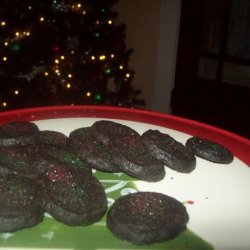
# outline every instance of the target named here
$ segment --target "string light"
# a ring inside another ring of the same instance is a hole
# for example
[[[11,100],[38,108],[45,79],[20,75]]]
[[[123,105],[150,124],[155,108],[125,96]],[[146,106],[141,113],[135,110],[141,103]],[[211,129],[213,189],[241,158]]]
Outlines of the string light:
[[[108,20],[108,24],[112,25],[110,24],[112,24],[112,20]]]
[[[119,68],[121,70],[125,69],[124,68],[123,65],[120,65]]]
[[[127,72],[125,76],[127,77],[125,78],[127,78],[131,77],[130,76],[129,72],[128,74]]]
[[[42,23],[45,19],[42,15],[39,20],[40,20]]]
[[[20,35],[19,31],[18,33],[17,31],[15,34],[16,37],[19,37]]]
[[[7,105],[6,101],[5,103],[4,101],[2,104],[3,107],[6,107]]]
[[[101,101],[102,99],[102,98],[101,94],[96,94],[95,99],[97,101]]]
[[[44,72],[44,75],[47,76],[50,74],[48,72]]]
[[[3,44],[7,47],[8,46],[8,42],[6,42]]]
[[[106,56],[105,55],[101,55],[100,57],[99,55],[99,60],[105,60],[106,58]]]
[[[62,55],[60,58],[62,59],[60,60],[64,60],[65,58],[66,57]]]
[[[87,92],[86,95],[88,97],[92,96],[91,95],[91,92]]]
[[[57,59],[56,59],[53,61],[57,64],[59,64],[59,60]]]
[[[82,13],[83,15],[87,15],[85,14],[88,12],[84,11]]]
[[[66,86],[68,89],[71,88],[71,84],[69,83],[68,82]]]
[[[111,54],[110,57],[113,58],[116,56],[113,54]]]
[[[4,56],[2,59],[3,61],[7,61],[8,59],[8,58]]]
[[[91,60],[95,60],[95,56],[91,56]]]
[[[68,74],[68,78],[72,78],[72,74]]]
[[[56,69],[55,72],[59,77],[61,74],[60,70],[58,69]]]
[[[19,93],[19,90],[15,90],[14,93],[16,95],[20,94]]]
[[[6,26],[6,22],[5,21],[1,21],[1,25],[2,27]]]

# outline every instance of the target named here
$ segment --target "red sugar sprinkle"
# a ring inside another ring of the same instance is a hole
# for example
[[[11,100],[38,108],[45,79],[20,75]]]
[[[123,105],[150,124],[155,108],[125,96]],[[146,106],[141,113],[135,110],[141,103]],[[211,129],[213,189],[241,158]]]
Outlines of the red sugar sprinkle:
[[[195,202],[191,200],[186,201],[187,204],[193,205]]]

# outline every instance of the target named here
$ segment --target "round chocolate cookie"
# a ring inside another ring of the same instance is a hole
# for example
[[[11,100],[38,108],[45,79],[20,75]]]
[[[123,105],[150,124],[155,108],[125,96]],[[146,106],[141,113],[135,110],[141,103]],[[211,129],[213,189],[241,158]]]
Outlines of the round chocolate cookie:
[[[144,144],[140,135],[140,134],[131,128],[125,125],[111,121],[101,120],[102,121],[95,122],[92,126],[93,134],[103,145],[107,147],[111,150],[116,153],[112,159],[112,161],[116,166],[120,166],[121,170],[131,176],[141,180],[152,182],[160,181],[164,178],[165,174],[164,164],[152,156],[147,148]]]
[[[31,213],[26,213],[16,216],[4,216],[0,215],[0,232],[11,232],[25,228],[31,227],[39,223],[43,220],[43,211],[39,209],[36,210]]]
[[[2,216],[17,217],[23,214],[39,210],[40,204],[39,199],[37,196],[37,191],[35,183],[31,180],[27,178],[14,175],[5,175],[0,177],[0,215]]]
[[[151,130],[151,129],[146,131],[146,132],[142,134],[142,138],[144,143],[147,147],[150,152],[151,152],[152,156],[161,161],[168,167],[179,172],[185,173],[189,173],[195,169],[196,163],[196,159],[192,151],[187,148],[181,143],[177,141],[169,135],[161,132],[157,130]]]
[[[234,157],[231,151],[222,145],[219,144],[215,142],[198,137],[190,137],[186,142],[186,147],[192,151],[195,155],[206,160],[216,163],[227,164],[231,163],[233,161]]]
[[[43,169],[39,169],[44,165],[43,163],[44,161],[40,155],[37,147],[33,145],[28,145],[30,146],[22,146],[0,147],[0,165],[10,170],[10,172],[19,174],[22,176],[28,176],[34,178],[39,175],[39,174],[42,170]]]
[[[65,223],[81,225],[91,224],[101,219],[105,213],[107,208],[107,201],[104,189],[100,183],[95,177],[85,173],[79,169],[73,168],[60,164],[56,164],[54,167],[47,171],[42,178],[42,194],[46,202],[43,203],[47,212]],[[79,216],[79,222],[77,223],[75,214]],[[63,218],[68,215],[72,218]]]
[[[68,144],[68,137],[62,133],[60,132],[49,130],[42,130],[44,131],[40,131],[37,140],[37,142],[40,147],[45,146],[55,146],[61,148],[66,148]]]
[[[120,156],[114,149],[107,146],[101,143],[93,134],[93,129],[90,127],[86,127],[84,128],[80,128],[75,130],[71,132],[69,136],[70,144],[70,150],[78,157],[83,161],[87,162],[92,168],[102,171],[111,172],[121,172],[120,167],[114,163],[114,159],[118,159]]]
[[[70,226],[86,226],[92,224],[97,221],[103,216],[101,215],[100,215],[99,211],[94,209],[93,210],[88,212],[89,213],[78,213],[67,210],[58,205],[49,198],[45,192],[44,192],[42,200],[43,207],[45,211],[46,211],[54,218],[58,221]]]
[[[31,122],[19,121],[17,122],[11,122],[4,124],[0,126],[0,147],[2,146],[6,147],[7,146],[24,146],[32,144],[34,144],[38,135],[39,131],[39,130],[36,124],[35,124]]]
[[[107,215],[107,226],[114,235],[119,238],[133,243],[138,245],[149,244],[156,242],[160,242],[174,238],[186,229],[186,225],[189,219],[186,209],[182,203],[171,197],[155,192],[139,192],[137,193],[129,194],[121,197],[117,200],[115,202],[110,209]]]

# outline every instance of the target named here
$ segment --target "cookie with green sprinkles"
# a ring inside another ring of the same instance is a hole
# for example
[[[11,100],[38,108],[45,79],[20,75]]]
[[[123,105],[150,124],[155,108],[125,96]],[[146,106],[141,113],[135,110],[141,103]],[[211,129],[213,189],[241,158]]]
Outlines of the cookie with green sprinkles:
[[[0,215],[7,217],[17,217],[27,213],[31,213],[37,210],[40,210],[40,203],[39,198],[37,195],[37,187],[33,181],[27,178],[14,175],[2,175],[0,178]]]
[[[107,201],[104,189],[98,180],[93,176],[85,174],[81,170],[60,164],[55,164],[53,168],[52,168],[43,175],[41,181],[42,188],[43,204],[45,210],[57,219],[69,225],[88,225],[98,221],[102,218],[106,211],[107,207]],[[79,216],[79,220],[77,223],[77,214]]]
[[[175,199],[160,193],[152,192],[139,192],[130,194],[120,197],[111,207],[107,214],[107,227],[117,238],[128,241],[137,245],[149,245],[156,242],[160,242],[173,239],[186,229],[189,218],[188,214],[184,205]]]
[[[32,178],[36,177],[42,172],[46,169],[46,165],[47,165],[45,161],[40,155],[38,151],[38,148],[34,145],[29,145],[27,146],[22,146],[0,147],[0,165],[9,170],[9,172],[15,173],[19,174],[23,176],[28,176]]]
[[[53,218],[67,225],[72,226],[86,226],[92,224],[97,221],[99,220],[100,216],[99,211],[95,209],[88,213],[78,213],[67,210],[58,205],[48,197],[46,193],[44,193],[42,197],[42,202],[44,210],[48,212]]]
[[[213,141],[198,137],[195,136],[190,138],[186,141],[186,147],[192,151],[195,155],[206,160],[216,163],[224,164],[228,164],[232,162],[234,158],[233,154],[229,149],[224,146]]]
[[[34,144],[39,133],[39,130],[36,124],[31,122],[21,121],[15,121],[17,122],[12,122],[6,123],[0,126],[0,147],[17,146],[25,146],[29,145]]]
[[[114,162],[121,157],[116,150],[105,145],[100,142],[93,134],[93,129],[90,127],[85,127],[81,128],[75,130],[70,133],[69,138],[70,151],[74,153],[77,157],[83,161],[88,163],[92,168],[102,171],[111,172],[121,172],[121,169],[119,165]]]
[[[149,129],[141,135],[144,143],[151,153],[153,157],[161,161],[168,167],[179,172],[186,173],[190,173],[195,169],[196,165],[196,159],[194,154],[191,150],[187,148],[181,143],[177,141],[169,135],[161,132],[157,130],[153,130]]]

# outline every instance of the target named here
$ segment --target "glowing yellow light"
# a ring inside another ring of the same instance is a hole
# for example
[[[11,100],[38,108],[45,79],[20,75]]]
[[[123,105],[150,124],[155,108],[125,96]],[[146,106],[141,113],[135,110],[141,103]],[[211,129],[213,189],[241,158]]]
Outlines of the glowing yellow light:
[[[19,93],[19,90],[15,90],[14,93],[16,95],[20,94]]]
[[[57,59],[56,59],[53,61],[57,64],[59,64],[59,60]]]
[[[129,72],[128,74],[127,72],[125,76],[127,77],[125,78],[127,78],[131,77],[130,76]]]
[[[2,104],[3,107],[6,107],[7,105],[6,101],[5,103],[4,101]]]
[[[48,72],[44,72],[44,75],[47,76],[50,74]]]
[[[55,72],[59,77],[60,75],[61,74],[59,69],[56,69]]]
[[[62,55],[60,58],[62,59],[60,60],[64,60],[65,58],[66,57]]]
[[[95,60],[95,56],[91,56],[91,60]]]
[[[76,52],[73,50],[71,50],[70,53],[73,54]]]
[[[30,32],[26,32],[26,36],[30,36]]]
[[[42,18],[41,16],[39,20],[42,22],[46,19],[42,16]]]
[[[113,54],[111,54],[110,57],[113,58],[116,56]]]
[[[17,32],[14,34],[18,37],[21,35],[19,34],[21,33]]]
[[[79,8],[81,8],[81,3],[78,3],[77,6]]]
[[[8,42],[5,42],[4,45],[7,46],[8,46]]]
[[[112,24],[112,20],[108,20],[108,24]]]
[[[1,24],[1,26],[6,26],[6,22],[4,21],[2,21]]]
[[[123,68],[123,65],[120,65],[119,68],[121,70],[123,70],[124,66]]]
[[[106,56],[105,55],[101,55],[99,58],[99,60],[105,60],[106,58]]]
[[[88,12],[84,11],[82,13],[83,15],[87,15],[85,14]]]
[[[71,88],[71,84],[69,83],[67,83],[66,87],[69,88]]]
[[[72,74],[68,74],[68,78],[72,78]]]
[[[7,57],[3,57],[2,59],[3,61],[7,61],[9,59]]]
[[[91,95],[91,92],[87,92],[86,95],[88,97],[92,96]]]

